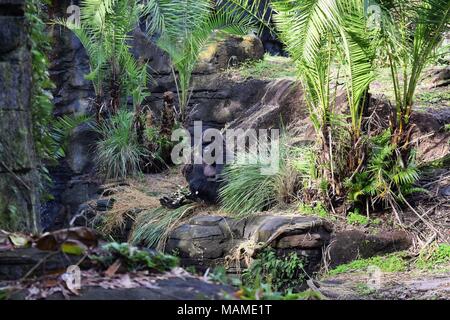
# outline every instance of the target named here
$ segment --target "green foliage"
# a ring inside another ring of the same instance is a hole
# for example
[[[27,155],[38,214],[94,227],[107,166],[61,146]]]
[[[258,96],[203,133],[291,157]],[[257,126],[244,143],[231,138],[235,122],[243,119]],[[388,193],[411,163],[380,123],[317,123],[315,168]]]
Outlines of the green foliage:
[[[440,91],[431,91],[423,92],[419,94],[416,94],[416,100],[420,103],[435,104],[440,103],[438,104],[449,105],[450,103],[450,93],[448,90],[442,91],[438,90]]]
[[[242,63],[239,67],[228,70],[231,72],[236,72],[244,78],[269,79],[276,79],[290,77],[295,77],[297,73],[297,70],[291,59],[289,58],[278,56],[273,56],[267,53],[266,52],[263,59],[259,61],[251,61]]]
[[[360,271],[367,270],[368,267],[373,266],[380,268],[381,271],[386,272],[399,272],[407,270],[408,265],[401,253],[398,253],[385,256],[377,256],[366,259],[355,260],[349,263],[340,265],[333,269],[329,271],[328,275],[334,275],[356,271]]]
[[[90,116],[85,115],[73,116],[65,115],[55,120],[53,120],[51,128],[51,135],[53,140],[55,153],[53,157],[60,158],[65,156],[67,151],[70,137],[74,129],[80,125],[91,120]]]
[[[363,99],[370,83],[374,79],[373,66],[375,44],[371,41],[376,37],[376,31],[368,28],[365,2],[358,0],[350,0],[319,1],[315,0],[295,1],[276,0],[271,2],[276,12],[274,18],[282,40],[298,68],[299,74],[307,93],[306,98],[309,107],[312,120],[319,135],[330,125],[329,119],[335,102],[330,90],[331,84],[331,65],[335,56],[339,64],[343,66],[344,75],[342,79],[346,87],[347,97],[349,102],[353,133],[358,137],[361,125]]]
[[[310,204],[306,204],[302,202],[301,204],[300,202],[298,209],[300,213],[308,215],[314,215],[318,216],[322,218],[329,218],[330,216],[329,212],[323,204],[324,203],[318,202]]]
[[[309,170],[301,160],[302,150],[289,146],[287,138],[283,137],[280,141],[279,156],[279,161],[276,168],[271,168],[267,163],[263,163],[256,152],[242,152],[237,154],[235,162],[226,166],[222,174],[224,182],[219,190],[219,194],[222,208],[226,211],[236,214],[238,216],[243,216],[268,209],[276,204],[288,203],[296,199],[298,191],[301,189],[301,182],[303,173]],[[270,173],[268,170],[274,170]],[[299,170],[303,167],[303,171]]]
[[[149,151],[150,160],[152,164],[160,163],[167,166],[166,161],[167,154],[170,153],[173,143],[170,138],[164,135],[161,135],[159,127],[146,127],[145,130],[145,140],[149,142],[149,147],[150,153]]]
[[[256,287],[261,283],[266,283],[270,284],[272,290],[287,292],[289,289],[296,290],[302,285],[305,280],[304,261],[294,252],[289,253],[287,256],[282,257],[278,257],[275,250],[271,249],[266,249],[258,254],[257,259],[243,273],[242,279],[245,286]]]
[[[432,55],[439,46],[445,34],[449,30],[450,12],[450,2],[446,0],[423,0],[418,3],[404,0],[395,0],[391,1],[382,1],[384,12],[383,29],[382,27],[383,43],[382,48],[388,58],[395,95],[395,103],[397,115],[396,121],[393,125],[401,132],[406,129],[411,114],[416,88],[424,69]]]
[[[170,56],[178,93],[179,107],[179,120],[184,121],[186,109],[189,102],[192,90],[191,85],[191,75],[198,61],[201,51],[211,40],[213,35],[217,38],[222,33],[240,35],[246,35],[254,26],[253,19],[240,8],[224,4],[215,6],[214,1],[208,0],[174,0],[170,1],[156,0],[149,0],[145,6],[144,13],[151,15],[149,33],[154,34],[161,34],[156,44]],[[255,7],[252,12],[257,12]]]
[[[140,171],[140,165],[142,157],[146,155],[146,150],[138,142],[137,136],[134,127],[134,117],[133,113],[121,110],[117,114],[113,116],[107,121],[100,123],[94,129],[101,135],[101,139],[97,142],[96,151],[96,161],[99,171],[105,174],[106,178],[119,179],[123,179],[127,177],[137,175]]]
[[[115,242],[106,244],[103,248],[106,252],[106,255],[96,259],[101,261],[106,266],[108,266],[118,259],[126,266],[127,270],[133,271],[147,269],[152,271],[163,272],[178,266],[179,262],[178,258],[158,252],[151,252],[143,250],[140,250],[127,243],[118,243]]]
[[[136,219],[130,239],[133,244],[144,244],[149,247],[158,247],[162,249],[164,246],[164,242],[168,232],[183,219],[187,217],[193,210],[196,206],[196,204],[187,204],[176,209],[167,209],[162,207],[140,213]]]
[[[422,190],[414,187],[414,183],[419,179],[419,170],[416,165],[414,159],[414,153],[412,153],[407,163],[404,163],[399,154],[396,146],[391,144],[391,135],[388,130],[370,140],[369,147],[371,154],[367,164],[367,169],[361,173],[357,173],[352,180],[347,182],[347,186],[349,190],[349,200],[356,203],[362,202],[369,197],[373,203],[381,201],[391,204],[393,200],[399,201],[403,201],[407,195],[409,195]]]
[[[237,277],[235,276],[231,276],[227,274],[227,270],[222,266],[218,266],[213,269],[213,271],[208,274],[208,279],[214,282],[216,282],[225,285],[231,285],[237,287],[242,285],[242,284],[241,280]]]
[[[450,267],[450,244],[443,243],[432,247],[431,251],[422,251],[419,256],[416,262],[416,266],[420,269],[425,269],[430,270],[437,269],[444,265],[448,268]]]
[[[270,284],[264,283],[258,283],[257,285],[249,287],[243,286],[241,288],[235,295],[235,297],[228,297],[231,298],[238,298],[242,300],[325,300],[326,298],[319,292],[309,289],[303,292],[295,293],[289,290],[285,293],[273,291]]]
[[[130,35],[138,23],[142,8],[135,0],[83,0],[80,5],[81,9],[81,25],[75,25],[72,21],[59,19],[54,22],[71,30],[77,37],[83,45],[89,57],[90,71],[86,78],[92,81],[98,99],[104,99],[101,107],[114,114],[120,106],[126,104],[128,95],[132,97],[134,107],[137,108],[149,94],[146,88],[148,76],[147,65],[140,63],[135,59],[130,50]]]
[[[360,226],[368,225],[370,221],[370,218],[364,215],[362,215],[359,213],[359,209],[355,209],[355,211],[354,212],[350,212],[347,216],[347,223],[355,225],[362,225]]]
[[[0,301],[5,300],[7,300],[9,295],[7,291],[8,290],[4,290],[0,288]]]
[[[50,129],[50,125],[53,118],[52,114],[53,108],[51,90],[55,87],[50,78],[48,70],[49,66],[47,55],[51,48],[50,39],[45,29],[46,25],[44,21],[44,13],[42,9],[43,5],[50,2],[46,1],[27,0],[26,5],[26,17],[29,24],[32,64],[32,84],[31,99],[32,127],[34,140],[38,157],[43,160],[50,161],[56,161],[55,152],[58,147],[53,138]]]
[[[376,292],[376,289],[371,287],[366,283],[357,283],[355,288],[359,295],[366,296],[372,294]]]

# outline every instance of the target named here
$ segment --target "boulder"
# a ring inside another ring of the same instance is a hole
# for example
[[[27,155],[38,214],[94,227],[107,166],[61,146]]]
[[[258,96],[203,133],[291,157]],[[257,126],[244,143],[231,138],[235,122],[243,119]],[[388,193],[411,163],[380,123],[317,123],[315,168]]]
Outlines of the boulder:
[[[18,249],[0,251],[0,281],[5,280],[18,280],[26,275],[34,268],[36,269],[28,276],[37,276],[57,271],[65,270],[67,267],[76,263],[80,260],[80,257],[67,255],[61,252],[57,252],[45,251],[34,248],[20,248]]]
[[[312,217],[290,216],[266,216],[256,216],[240,219],[218,216],[198,216],[192,219],[187,223],[176,228],[169,234],[165,249],[168,253],[176,251],[184,265],[195,265],[201,268],[211,267],[222,264],[229,257],[233,256],[240,244],[251,243],[255,246],[255,254],[261,249],[267,246],[274,248],[281,255],[293,251],[306,258],[308,270],[312,271],[316,269],[320,263],[322,249],[330,240],[331,226],[323,220]]]
[[[78,295],[70,294],[68,297],[68,291],[64,294],[59,290],[55,290],[44,297],[31,297],[31,299],[60,300],[178,300],[182,301],[191,300],[217,300],[224,299],[225,294],[231,295],[235,291],[232,287],[209,282],[197,277],[193,277],[185,273],[178,276],[169,276],[163,275],[154,277],[154,279],[149,277],[147,282],[152,283],[147,285],[143,284],[135,287],[129,287],[125,286],[117,288],[117,280],[112,280],[110,285],[104,279],[102,282],[103,287],[100,285],[83,285]],[[30,290],[21,290],[12,294],[8,300],[25,300],[30,294]],[[43,285],[41,283],[37,283],[38,287]]]
[[[260,39],[254,35],[241,36],[231,36],[210,45],[202,52],[199,63],[195,71],[197,73],[209,73],[233,67],[247,61],[253,61],[262,59],[264,56],[264,48]]]
[[[94,152],[95,144],[99,139],[99,135],[92,127],[91,123],[86,122],[76,127],[72,132],[68,146],[68,151],[66,156],[66,160],[70,168],[75,175],[85,174],[93,171],[95,166]]]
[[[360,258],[368,258],[373,256],[385,254],[408,249],[412,243],[411,239],[406,232],[398,230],[396,231],[381,231],[377,234],[368,234],[362,231],[354,229],[356,230],[348,230],[337,232],[332,236],[327,252],[328,265],[332,268]]]

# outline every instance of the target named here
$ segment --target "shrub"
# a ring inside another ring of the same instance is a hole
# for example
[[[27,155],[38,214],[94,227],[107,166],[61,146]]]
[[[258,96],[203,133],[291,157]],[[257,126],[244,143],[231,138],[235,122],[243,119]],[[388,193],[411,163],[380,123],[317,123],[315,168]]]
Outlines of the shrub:
[[[358,203],[365,203],[366,200],[370,200],[374,206],[381,201],[391,206],[395,202],[403,202],[406,196],[422,190],[414,187],[414,183],[419,179],[419,170],[416,165],[414,152],[406,162],[401,158],[396,145],[391,144],[391,135],[388,129],[381,134],[370,139],[369,146],[371,153],[367,163],[367,168],[365,171],[355,174],[352,180],[346,182],[349,192],[348,196],[350,201]]]
[[[144,147],[139,144],[137,138],[133,125],[134,118],[133,113],[122,110],[120,110],[116,115],[96,126],[96,131],[101,135],[101,139],[97,144],[96,162],[100,172],[104,173],[107,178],[116,179],[121,179],[138,174],[140,171],[141,160],[146,154]]]
[[[369,217],[362,215],[359,212],[356,208],[354,212],[350,212],[347,217],[347,221],[349,224],[358,225],[368,225],[370,221]]]
[[[271,284],[271,290],[287,292],[290,289],[294,290],[299,288],[303,283],[305,279],[304,262],[294,251],[283,257],[278,257],[275,250],[269,248],[262,251],[248,269],[245,270],[243,274],[243,281],[244,285],[254,287],[262,282]]]

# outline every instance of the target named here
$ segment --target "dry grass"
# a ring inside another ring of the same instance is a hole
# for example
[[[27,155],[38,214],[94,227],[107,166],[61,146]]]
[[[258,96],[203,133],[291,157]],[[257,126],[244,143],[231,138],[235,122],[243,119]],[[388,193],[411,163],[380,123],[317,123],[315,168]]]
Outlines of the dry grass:
[[[139,185],[130,184],[128,185],[112,185],[106,187],[101,198],[107,199],[112,197],[115,201],[112,209],[97,215],[96,217],[98,229],[103,235],[108,235],[117,230],[122,230],[125,228],[127,219],[135,220],[136,214],[144,210],[150,210],[160,206],[159,200],[157,197],[151,196],[141,191]]]

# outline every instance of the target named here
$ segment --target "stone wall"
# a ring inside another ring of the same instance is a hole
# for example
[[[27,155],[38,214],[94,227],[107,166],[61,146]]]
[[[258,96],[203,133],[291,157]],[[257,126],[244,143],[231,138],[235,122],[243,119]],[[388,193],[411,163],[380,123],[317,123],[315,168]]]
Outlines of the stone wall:
[[[14,229],[25,231],[37,231],[39,226],[38,211],[38,192],[39,178],[36,167],[37,162],[32,134],[30,98],[31,84],[31,58],[25,19],[24,14],[24,0],[0,0],[0,28],[1,32],[0,41],[0,228]]]

